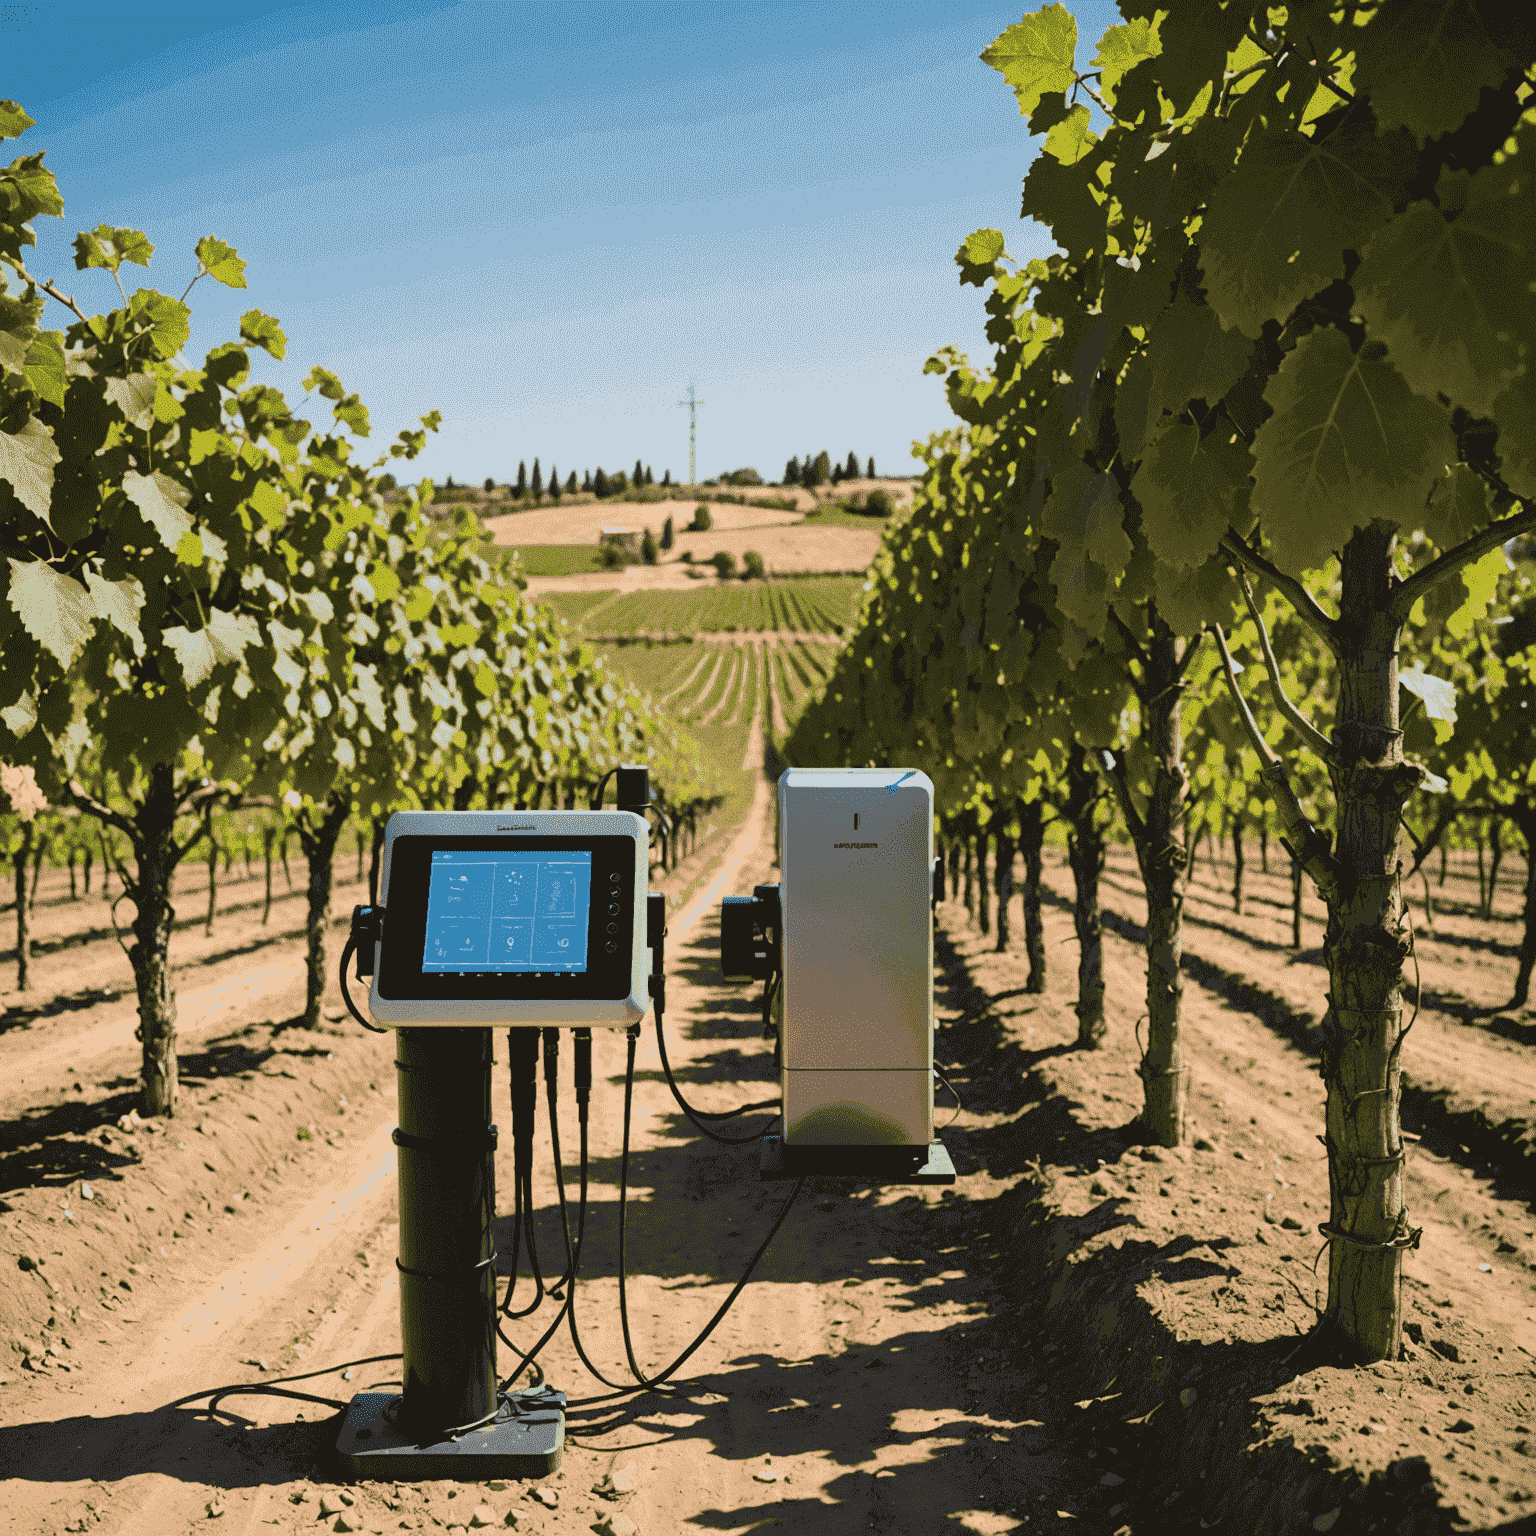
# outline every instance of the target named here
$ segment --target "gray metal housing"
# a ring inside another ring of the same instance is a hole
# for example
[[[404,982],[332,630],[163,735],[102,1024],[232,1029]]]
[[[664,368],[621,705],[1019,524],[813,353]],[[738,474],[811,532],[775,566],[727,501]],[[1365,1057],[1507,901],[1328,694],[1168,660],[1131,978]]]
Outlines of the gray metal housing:
[[[780,1008],[784,1146],[926,1146],[933,1141],[933,936],[932,931],[933,785],[924,773],[899,769],[789,769],[778,778],[783,974]]]

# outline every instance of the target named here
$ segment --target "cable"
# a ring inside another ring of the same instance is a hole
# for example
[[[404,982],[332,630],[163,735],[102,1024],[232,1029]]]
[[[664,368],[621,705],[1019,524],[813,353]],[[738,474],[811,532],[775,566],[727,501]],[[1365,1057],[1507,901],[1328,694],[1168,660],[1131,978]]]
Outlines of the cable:
[[[603,800],[606,787],[609,781],[618,771],[617,766],[603,775],[596,788],[591,799],[589,810],[596,811],[603,809]]]
[[[660,1057],[666,1081],[674,1098],[687,1117],[702,1134],[723,1145],[745,1145],[761,1139],[777,1120],[777,1116],[771,1117],[758,1132],[742,1137],[722,1136],[702,1122],[707,1119],[724,1120],[761,1106],[748,1105],[734,1111],[713,1113],[694,1110],[683,1097],[672,1072],[666,1050],[663,1026],[663,1009],[659,993],[655,999],[656,1033]]]
[[[949,1120],[945,1122],[946,1127],[954,1121],[963,1110],[963,1105],[958,1093],[939,1069],[934,1067],[934,1075],[955,1100],[955,1107]]]
[[[646,1376],[636,1361],[628,1321],[626,1278],[626,1229],[627,1175],[637,1032],[637,1026],[629,1033],[627,1053],[619,1215],[619,1289],[621,1324],[629,1368],[643,1388],[657,1391],[703,1345],[745,1286],[805,1183],[806,1175],[801,1175],[781,1207],[772,1225],[730,1293],[698,1336],[666,1369],[651,1377]],[[568,1407],[585,1405],[605,1398],[591,1398],[567,1403]],[[636,1389],[623,1389],[626,1394]]]
[[[355,932],[350,936],[342,952],[340,963],[340,988],[345,1005],[354,1018],[366,1029],[372,1032],[383,1034],[390,1033],[387,1029],[376,1026],[363,1017],[354,1004],[350,996],[347,981],[347,968],[348,962],[358,950]]]

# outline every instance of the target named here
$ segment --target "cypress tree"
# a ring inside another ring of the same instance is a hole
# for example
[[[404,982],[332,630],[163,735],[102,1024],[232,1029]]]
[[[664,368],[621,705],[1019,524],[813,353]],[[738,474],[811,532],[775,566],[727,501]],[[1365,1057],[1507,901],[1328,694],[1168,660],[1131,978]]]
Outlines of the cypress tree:
[[[581,489],[585,492],[591,492],[593,488],[592,473],[588,471],[584,473]]]
[[[631,482],[634,486],[638,487],[644,484],[644,469],[641,460],[637,458],[634,468]]]
[[[543,487],[539,458],[534,459],[531,481],[531,489],[534,500],[537,501],[542,497]]]
[[[591,488],[595,496],[600,499],[608,496],[610,489],[609,481],[602,468],[598,465],[593,474]]]
[[[850,451],[843,477],[851,479],[859,478],[861,473],[859,459],[855,452]]]
[[[670,474],[670,470],[669,468],[664,471],[664,476],[662,482],[663,486],[669,486],[672,484]]]
[[[867,462],[867,476],[872,479],[876,478],[875,460],[871,454]]]
[[[673,517],[669,515],[665,520],[660,541],[660,548],[665,551],[670,551],[673,546],[675,537]]]
[[[784,473],[783,484],[787,486],[798,486],[801,482],[801,471],[798,457],[791,457],[787,462]]]
[[[568,494],[576,494],[578,490],[578,486],[576,474],[573,470],[569,475],[565,489]]]
[[[518,474],[514,489],[514,497],[521,500],[527,493],[528,485],[525,461],[519,461]]]
[[[550,473],[549,492],[552,500],[558,502],[561,495],[561,486],[556,465],[552,464]]]
[[[644,483],[648,486],[654,485],[654,476],[651,468],[648,464],[645,468],[645,478]]]

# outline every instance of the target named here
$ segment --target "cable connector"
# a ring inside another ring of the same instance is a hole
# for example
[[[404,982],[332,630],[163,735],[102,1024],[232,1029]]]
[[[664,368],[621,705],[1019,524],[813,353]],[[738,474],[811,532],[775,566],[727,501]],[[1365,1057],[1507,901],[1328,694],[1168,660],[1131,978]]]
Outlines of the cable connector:
[[[372,978],[375,970],[375,946],[382,941],[382,927],[386,910],[383,906],[357,905],[353,909],[351,941],[356,953],[356,976],[358,980]]]

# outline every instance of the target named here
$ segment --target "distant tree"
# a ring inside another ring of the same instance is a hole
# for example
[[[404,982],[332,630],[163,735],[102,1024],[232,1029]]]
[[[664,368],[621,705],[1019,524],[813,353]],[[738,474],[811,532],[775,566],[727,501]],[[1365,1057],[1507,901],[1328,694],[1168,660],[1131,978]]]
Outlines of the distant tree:
[[[453,478],[450,473],[445,480],[445,489],[454,489],[454,484]]]
[[[633,470],[631,483],[635,486],[638,487],[644,484],[644,468],[641,460],[637,458]]]
[[[803,474],[803,485],[814,488],[828,482],[831,474],[831,465],[828,453],[823,451],[808,463]]]
[[[543,491],[543,485],[539,459],[536,457],[533,463],[533,468],[531,478],[531,489],[533,497],[536,502],[541,499]]]
[[[868,493],[863,510],[868,515],[883,517],[889,516],[893,508],[893,503],[889,493],[882,488],[876,488]]]
[[[712,525],[712,517],[708,507],[700,503],[696,508],[692,521],[689,526],[692,531],[708,531]]]
[[[736,560],[734,555],[725,551],[718,551],[711,558],[711,562],[714,566],[720,579],[725,580],[730,578],[735,574]]]
[[[762,485],[761,474],[753,467],[743,467],[730,472],[721,477],[723,483],[734,485]]]
[[[610,495],[622,497],[627,493],[630,488],[626,474],[620,470],[610,481]]]
[[[591,488],[593,492],[599,499],[607,497],[610,493],[610,481],[599,465],[593,473]]]
[[[844,477],[851,479],[860,478],[861,473],[859,459],[855,452],[850,451],[844,472]]]
[[[581,487],[582,491],[590,493],[593,489],[593,482],[591,472],[587,470],[584,474]]]
[[[670,551],[673,547],[675,539],[673,518],[669,515],[665,520],[660,542],[661,550]]]
[[[513,492],[515,499],[521,499],[526,496],[528,489],[528,483],[525,461],[519,461],[518,473]]]
[[[641,557],[644,564],[657,565],[659,549],[657,541],[651,529],[646,527],[641,543]]]
[[[488,494],[493,493],[495,489],[495,483],[493,477],[487,476],[484,481],[483,486],[483,490]]]
[[[754,550],[748,550],[743,553],[743,563],[742,580],[762,580],[765,576],[765,568],[762,556]]]
[[[568,494],[577,494],[578,488],[576,474],[573,470],[569,475],[565,489]]]
[[[644,483],[648,486],[655,485],[654,476],[651,468],[648,464],[645,468],[645,474]]]
[[[561,485],[557,467],[552,463],[550,474],[549,493],[553,501],[559,501],[561,494]]]
[[[829,480],[831,484],[836,485],[841,481],[844,475],[842,464],[835,463],[831,465],[829,473]]]
[[[786,464],[784,475],[783,484],[787,486],[798,486],[801,482],[801,469],[798,457],[791,457]]]
[[[397,489],[397,483],[394,476],[386,473],[380,477],[377,483],[381,492],[388,492]]]
[[[871,479],[876,478],[875,460],[871,454],[867,462],[867,477]]]

